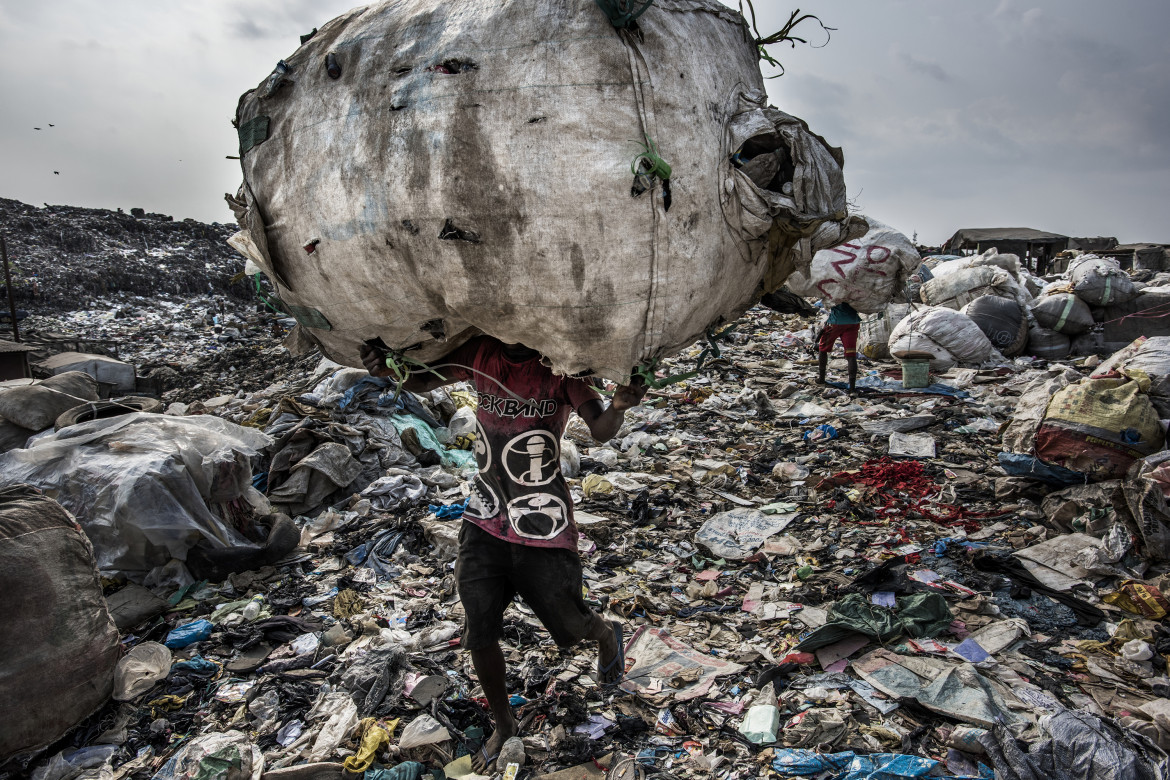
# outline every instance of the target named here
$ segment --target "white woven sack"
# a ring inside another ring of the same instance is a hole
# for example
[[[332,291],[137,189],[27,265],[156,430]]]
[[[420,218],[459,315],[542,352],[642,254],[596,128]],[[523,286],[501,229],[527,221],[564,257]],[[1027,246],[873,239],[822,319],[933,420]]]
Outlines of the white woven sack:
[[[638,33],[615,29],[593,0],[410,0],[359,8],[326,24],[255,89],[242,96],[237,113],[244,183],[233,207],[244,230],[232,242],[267,275],[305,333],[332,360],[356,366],[361,342],[377,337],[417,359],[433,362],[479,331],[538,349],[558,373],[592,372],[614,379],[694,342],[710,327],[737,316],[817,249],[850,239],[839,155],[800,120],[767,106],[753,37],[741,15],[715,0],[658,0],[637,21]],[[661,180],[636,198],[631,164],[649,140],[671,168],[669,210]],[[760,188],[733,161],[783,149],[777,178]]]

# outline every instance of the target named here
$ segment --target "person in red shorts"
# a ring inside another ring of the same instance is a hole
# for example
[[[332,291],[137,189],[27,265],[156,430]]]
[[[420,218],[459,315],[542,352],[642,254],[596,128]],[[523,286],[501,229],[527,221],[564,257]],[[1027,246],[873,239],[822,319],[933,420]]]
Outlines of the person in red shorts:
[[[554,375],[535,350],[484,336],[470,340],[443,359],[436,373],[414,373],[402,386],[411,392],[425,392],[456,381],[472,381],[478,396],[475,450],[479,472],[472,484],[460,531],[455,575],[465,617],[461,645],[468,650],[494,719],[495,732],[473,756],[474,771],[486,774],[507,739],[517,735],[520,727],[508,702],[505,658],[499,642],[506,608],[517,595],[533,611],[558,645],[567,648],[585,639],[598,642],[597,683],[615,685],[624,673],[622,624],[604,620],[584,603],[582,592],[582,564],[577,551],[578,533],[573,514],[573,501],[560,469],[560,442],[571,412],[577,411],[597,441],[607,441],[618,433],[626,410],[639,404],[647,389],[640,379],[616,389],[607,406],[588,380]],[[367,344],[361,351],[363,364],[376,376],[389,376],[385,353]]]
[[[850,393],[855,391],[857,372],[857,362],[856,349],[861,316],[847,303],[841,303],[831,308],[827,322],[818,339],[818,384],[825,384],[828,358],[835,342],[840,338],[848,365],[848,385]]]

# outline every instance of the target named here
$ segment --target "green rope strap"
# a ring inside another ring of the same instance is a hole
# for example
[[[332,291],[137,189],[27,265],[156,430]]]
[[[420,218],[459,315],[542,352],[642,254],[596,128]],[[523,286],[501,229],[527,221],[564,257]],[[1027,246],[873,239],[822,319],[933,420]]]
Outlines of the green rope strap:
[[[633,22],[653,4],[653,0],[646,0],[635,10],[636,0],[594,0],[614,27],[621,29],[629,27]]]
[[[647,387],[651,389],[661,390],[671,385],[685,381],[699,375],[709,360],[716,360],[722,357],[718,342],[725,341],[735,329],[735,325],[730,325],[717,331],[713,328],[709,328],[706,333],[706,345],[697,358],[695,369],[690,371],[671,375],[661,378],[655,374],[660,361],[655,360],[651,363],[638,367],[632,372],[634,376],[641,377]]]
[[[265,305],[275,313],[283,315],[287,314],[287,312],[283,311],[272,304],[262,291],[260,284],[260,273],[253,274],[256,294]]]
[[[671,166],[660,156],[658,148],[654,141],[647,134],[644,144],[633,140],[633,143],[638,143],[641,148],[640,152],[633,160],[631,164],[631,172],[635,175],[642,175],[656,177],[664,181],[669,181],[672,171]]]

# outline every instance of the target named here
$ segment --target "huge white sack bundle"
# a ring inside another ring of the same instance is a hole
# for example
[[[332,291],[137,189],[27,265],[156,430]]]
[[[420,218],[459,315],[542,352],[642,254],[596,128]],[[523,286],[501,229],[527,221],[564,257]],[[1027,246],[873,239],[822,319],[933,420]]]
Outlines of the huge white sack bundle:
[[[1001,254],[994,248],[990,248],[981,254],[970,257],[968,267],[998,267],[1008,272],[1014,280],[1019,281],[1021,268],[1018,255],[1007,253]]]
[[[895,229],[868,216],[863,218],[870,228],[863,237],[816,253],[807,271],[797,269],[788,280],[786,285],[797,295],[822,299],[828,307],[847,302],[860,313],[874,313],[882,311],[891,300],[902,292],[910,275],[918,268],[921,258],[910,239]]]
[[[1008,272],[998,267],[984,265],[955,271],[940,277],[936,276],[923,284],[920,294],[923,301],[932,306],[940,306],[957,310],[983,295],[995,295],[1016,300],[1020,299],[1020,288]]]
[[[433,362],[479,331],[541,351],[557,373],[593,372],[614,379],[694,342],[711,326],[734,317],[784,280],[800,259],[861,234],[841,227],[847,211],[840,154],[794,117],[767,106],[754,38],[742,16],[715,0],[658,0],[637,19],[638,31],[617,30],[592,0],[410,0],[359,8],[327,23],[239,102],[237,118],[244,183],[232,204],[243,229],[231,242],[268,276],[302,333],[334,361],[358,366],[361,342],[377,337],[418,360]]]
[[[1126,303],[1136,297],[1139,293],[1128,275],[1116,261],[1099,257],[1091,254],[1084,254],[1069,263],[1068,276],[1074,293],[1090,306],[1108,306]]]
[[[890,336],[889,349],[894,356],[911,351],[926,351],[936,356],[931,362],[931,369],[945,370],[957,363],[980,364],[993,358],[996,354],[993,345],[971,318],[958,311],[942,307],[924,307],[912,312],[896,326]]]

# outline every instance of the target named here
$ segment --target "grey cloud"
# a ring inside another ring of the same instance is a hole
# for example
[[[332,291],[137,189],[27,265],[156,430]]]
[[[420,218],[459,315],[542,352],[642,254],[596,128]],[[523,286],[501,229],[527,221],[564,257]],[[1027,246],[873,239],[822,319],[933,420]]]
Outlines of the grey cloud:
[[[942,83],[949,83],[953,80],[951,74],[944,69],[941,64],[934,60],[917,56],[903,51],[896,51],[895,56],[898,62],[902,64],[907,70],[927,76]]]
[[[252,18],[240,18],[231,23],[230,28],[231,34],[235,37],[242,38],[248,40],[261,40],[269,37],[270,33],[263,28]]]

